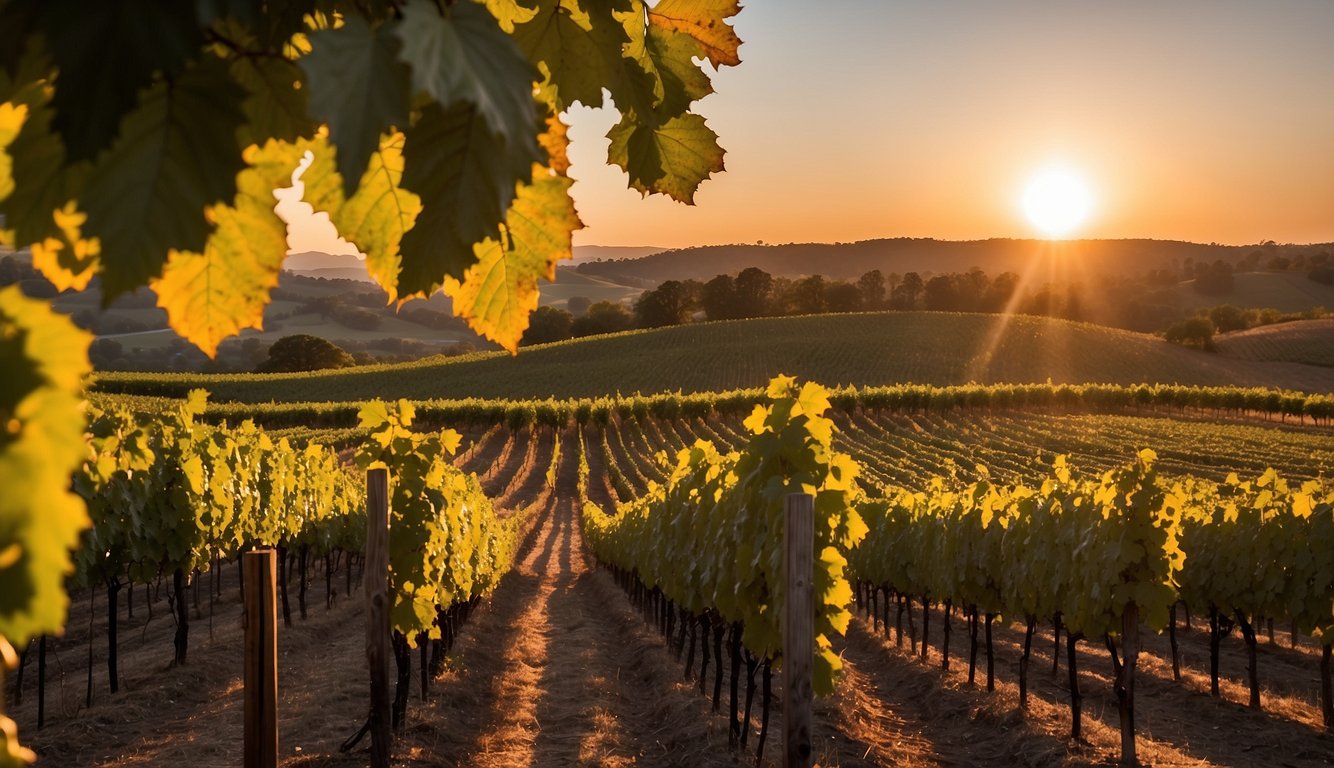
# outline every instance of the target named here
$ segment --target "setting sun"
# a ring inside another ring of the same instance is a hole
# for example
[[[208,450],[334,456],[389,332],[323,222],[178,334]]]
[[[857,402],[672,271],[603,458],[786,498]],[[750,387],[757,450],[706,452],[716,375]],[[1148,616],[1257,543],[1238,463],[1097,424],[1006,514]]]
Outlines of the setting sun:
[[[1069,170],[1057,168],[1045,170],[1031,180],[1025,190],[1022,203],[1025,214],[1032,225],[1049,237],[1062,237],[1070,234],[1087,219],[1092,201],[1087,185],[1077,174]]]

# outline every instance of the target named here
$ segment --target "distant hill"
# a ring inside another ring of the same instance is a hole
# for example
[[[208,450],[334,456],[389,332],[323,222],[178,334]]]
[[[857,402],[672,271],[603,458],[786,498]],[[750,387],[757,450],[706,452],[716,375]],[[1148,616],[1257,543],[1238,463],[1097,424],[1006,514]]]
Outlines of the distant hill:
[[[1253,361],[1282,361],[1334,367],[1334,317],[1324,319],[1296,321],[1263,326],[1241,331],[1215,336],[1215,343],[1222,355]]]
[[[697,324],[587,338],[527,348],[515,357],[502,353],[295,375],[231,376],[104,374],[96,379],[99,390],[148,394],[180,394],[197,385],[210,390],[218,401],[354,401],[375,398],[500,398],[589,397],[610,394],[713,391],[762,385],[775,374],[785,373],[830,384],[882,385],[906,382],[943,385],[969,382],[1066,383],[1175,383],[1209,385],[1264,385],[1325,392],[1334,390],[1334,369],[1287,363],[1249,362],[1174,346],[1155,337],[1085,324],[1037,317],[915,312],[893,312],[761,319]]]
[[[1195,308],[1226,304],[1251,308],[1271,308],[1287,313],[1302,312],[1317,307],[1334,310],[1334,286],[1315,282],[1302,273],[1294,272],[1242,272],[1235,275],[1233,290],[1224,294],[1212,296],[1202,295],[1194,290],[1191,281],[1182,283],[1178,292],[1184,309],[1190,310]]]
[[[312,251],[289,254],[284,261],[282,269],[293,273],[316,277],[351,279],[370,282],[363,260],[355,255],[335,255]],[[650,246],[606,246],[591,245],[573,247],[573,260],[561,262],[561,267],[602,260],[635,259],[661,252],[665,248]]]
[[[793,276],[819,274],[829,278],[853,279],[875,268],[885,272],[963,272],[975,266],[990,274],[1038,268],[1063,279],[1083,272],[1091,276],[1136,274],[1155,269],[1181,266],[1187,259],[1212,262],[1218,259],[1234,262],[1259,249],[1267,256],[1334,251],[1334,244],[1251,246],[1234,246],[1145,239],[1056,241],[999,239],[972,241],[945,241],[932,239],[900,238],[844,243],[815,243],[776,245],[720,245],[671,250],[633,259],[579,264],[579,272],[614,278],[658,281],[692,279],[701,280],[755,266],[777,275]]]

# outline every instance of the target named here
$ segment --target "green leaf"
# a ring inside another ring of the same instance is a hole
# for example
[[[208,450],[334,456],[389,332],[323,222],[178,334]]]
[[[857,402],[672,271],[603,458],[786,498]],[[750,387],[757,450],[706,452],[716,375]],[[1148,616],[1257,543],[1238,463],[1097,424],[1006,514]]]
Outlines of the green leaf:
[[[122,119],[133,110],[141,90],[151,83],[156,72],[177,76],[198,53],[203,40],[192,3],[182,2],[159,3],[147,8],[138,0],[100,0],[91,4],[82,0],[46,0],[42,26],[58,73],[53,103],[56,112],[54,126],[61,135],[71,160],[92,160],[113,143],[122,128]]]
[[[366,257],[366,266],[370,275],[388,294],[390,303],[398,298],[398,276],[401,265],[400,244],[405,233],[412,228],[422,208],[419,196],[400,187],[404,168],[403,151],[404,135],[398,132],[383,139],[380,146],[372,156],[370,165],[358,185],[356,194],[346,200],[333,214],[331,220],[341,236],[354,244]]]
[[[14,245],[21,248],[62,234],[53,219],[53,212],[79,196],[87,167],[83,162],[67,169],[65,152],[59,136],[50,129],[53,116],[46,78],[49,73],[49,62],[39,56],[29,56],[23,60],[23,67],[11,80],[0,70],[0,98],[16,105],[27,106],[28,113],[23,128],[7,151],[13,162],[12,171],[15,187],[11,195],[0,203],[0,212],[6,216],[6,227],[14,232]]]
[[[692,102],[713,93],[712,83],[707,75],[693,60],[701,55],[701,49],[697,42],[687,35],[657,26],[647,26],[626,54],[637,59],[646,70],[656,76],[659,84],[655,92],[658,99],[655,114],[662,120],[683,114],[688,111]]]
[[[216,224],[202,252],[172,250],[160,279],[151,282],[159,306],[165,310],[172,328],[207,354],[215,357],[219,342],[247,328],[263,328],[263,311],[277,282],[287,248],[285,223],[276,215],[274,190],[286,185],[305,152],[309,149],[309,142],[288,143],[271,140],[262,148],[250,147],[244,155],[249,167],[237,176],[237,195],[232,205],[217,205],[209,208],[209,218]]]
[[[296,64],[285,59],[269,56],[249,56],[235,58],[229,65],[233,78],[249,92],[242,105],[247,120],[239,135],[239,142],[242,146],[261,145],[270,138],[288,142],[311,136],[316,126],[308,115],[308,91],[303,82],[303,72]]]
[[[652,193],[666,194],[683,203],[693,204],[695,191],[703,180],[724,169],[724,152],[717,142],[717,135],[707,126],[703,117],[693,114],[685,114],[660,125],[638,122],[630,115],[625,116],[606,134],[610,140],[608,159],[628,172],[630,186],[645,195]]]
[[[245,92],[230,78],[225,63],[209,55],[174,81],[158,83],[145,94],[140,107],[126,118],[119,140],[94,168],[82,200],[88,212],[88,234],[102,239],[104,301],[108,301],[158,275],[170,249],[201,251],[209,231],[203,210],[210,204],[231,199],[235,191],[235,174],[243,163],[236,142],[236,129],[245,121],[240,105]]]
[[[7,491],[0,496],[0,612],[0,636],[21,644],[36,634],[59,632],[63,628],[68,601],[63,579],[72,569],[70,550],[78,543],[78,533],[89,525],[84,501],[69,491],[71,472],[84,460],[83,433],[86,426],[81,392],[84,377],[88,374],[87,349],[92,338],[65,317],[52,312],[46,302],[26,299],[16,286],[0,289],[0,366],[7,374],[0,378],[0,482]]]
[[[508,215],[501,240],[488,238],[476,246],[477,264],[467,270],[462,281],[447,281],[445,291],[454,300],[453,311],[468,321],[470,327],[514,353],[529,321],[529,315],[538,305],[538,277],[553,279],[557,261],[572,258],[571,233],[582,226],[569,195],[570,179],[547,171],[539,166],[532,184],[522,186]]]
[[[337,149],[337,168],[344,181],[345,194],[351,195],[382,135],[407,124],[409,97],[407,68],[398,61],[399,41],[387,24],[373,30],[362,17],[356,14],[347,16],[343,27],[314,32],[309,35],[312,51],[298,61],[307,74],[311,115],[329,125],[331,138]]]
[[[540,122],[532,86],[538,75],[510,36],[501,30],[495,19],[485,7],[475,3],[461,3],[449,6],[443,15],[430,0],[414,0],[403,8],[403,21],[396,25],[396,33],[402,41],[400,59],[411,66],[413,87],[428,94],[444,107],[462,101],[473,105],[495,133],[500,135],[507,152],[529,163],[540,161],[536,136]]]
[[[402,266],[398,282],[398,298],[431,293],[443,283],[446,274],[459,279],[476,260],[472,245],[494,234],[514,199],[517,184],[530,180],[533,165],[516,163],[473,107],[459,103],[447,110],[430,103],[406,136],[402,187],[421,197],[422,209],[413,227],[402,239]]]

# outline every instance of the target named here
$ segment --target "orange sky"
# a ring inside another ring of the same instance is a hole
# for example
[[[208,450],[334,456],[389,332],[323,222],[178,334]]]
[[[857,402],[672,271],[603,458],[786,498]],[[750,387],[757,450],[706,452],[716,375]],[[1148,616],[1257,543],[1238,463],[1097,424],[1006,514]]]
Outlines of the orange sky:
[[[1334,242],[1334,0],[1185,0],[942,2],[887,0],[752,0],[734,22],[743,40],[742,65],[715,74],[716,93],[696,105],[722,139],[728,171],[701,185],[694,208],[627,190],[624,174],[604,161],[613,113],[576,108],[571,114],[573,196],[587,228],[575,234],[575,244],[683,246],[743,242],[836,242],[900,236],[970,239],[1042,236],[1021,213],[1025,183],[1046,167],[1058,163],[1083,175],[1093,198],[1092,214],[1070,237],[1113,238],[1141,237],[1227,243]],[[304,237],[293,250],[340,250],[330,241]]]
[[[1020,211],[1025,181],[1053,161],[1081,171],[1095,200],[1090,220],[1070,237],[1146,237],[1229,243],[1334,241],[1334,2],[1328,0],[1061,2],[925,2],[752,0],[734,22],[744,41],[741,66],[715,75],[717,93],[697,105],[728,148],[727,172],[703,184],[693,208],[626,190],[623,173],[605,165],[605,134],[614,116],[582,109],[571,115],[576,204],[588,228],[576,235],[576,244],[681,246],[733,242],[846,241],[898,236],[962,239],[1038,236]]]

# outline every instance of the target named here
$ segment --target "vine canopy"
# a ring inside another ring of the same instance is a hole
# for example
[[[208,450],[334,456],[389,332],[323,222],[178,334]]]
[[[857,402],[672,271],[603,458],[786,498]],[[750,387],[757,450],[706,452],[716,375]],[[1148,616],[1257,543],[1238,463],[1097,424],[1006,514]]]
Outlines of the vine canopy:
[[[739,63],[739,40],[727,20],[740,10],[736,0],[448,0],[204,0],[158,3],[123,0],[0,0],[0,212],[6,217],[0,243],[32,249],[35,266],[61,289],[81,289],[99,275],[105,302],[147,284],[155,290],[173,328],[211,355],[226,337],[260,324],[286,250],[287,223],[276,214],[274,190],[289,187],[363,253],[371,275],[397,303],[443,290],[474,329],[513,350],[537,304],[537,278],[553,278],[556,261],[571,256],[571,233],[581,225],[571,201],[564,113],[571,105],[614,106],[621,118],[609,133],[609,161],[626,170],[631,188],[691,203],[699,183],[725,167],[717,137],[691,106],[712,91],[710,69]]]

